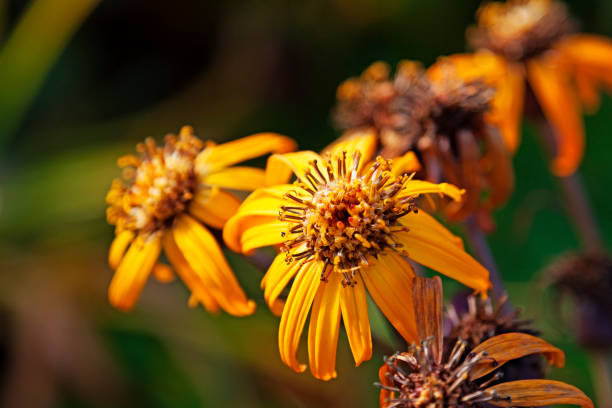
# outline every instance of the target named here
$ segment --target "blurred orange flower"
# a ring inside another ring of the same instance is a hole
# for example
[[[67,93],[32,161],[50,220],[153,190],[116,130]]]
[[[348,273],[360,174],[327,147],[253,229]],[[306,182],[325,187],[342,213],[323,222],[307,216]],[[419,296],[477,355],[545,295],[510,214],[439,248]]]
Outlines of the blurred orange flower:
[[[584,131],[581,116],[582,106],[588,110],[595,110],[599,102],[598,90],[602,85],[612,90],[612,41],[600,36],[584,34],[572,34],[574,25],[563,4],[553,0],[510,0],[504,3],[494,2],[482,6],[477,13],[477,25],[469,28],[467,32],[468,40],[473,48],[484,55],[477,57],[489,63],[480,69],[473,67],[481,72],[486,71],[496,78],[502,78],[504,91],[497,95],[503,108],[500,117],[508,131],[506,140],[510,149],[515,150],[519,143],[519,135],[517,131],[522,113],[526,79],[545,118],[550,122],[556,136],[556,154],[552,163],[552,171],[559,176],[571,175],[580,164],[584,150]],[[494,61],[493,55],[486,55],[491,51],[499,61]]]
[[[116,236],[109,250],[109,265],[116,270],[109,287],[109,300],[117,309],[128,310],[133,307],[151,271],[159,280],[166,281],[173,279],[172,268],[158,261],[162,249],[177,273],[192,292],[191,305],[202,303],[209,312],[216,312],[221,308],[231,314],[239,316],[251,314],[255,308],[255,303],[247,299],[214,237],[202,223],[220,230],[239,207],[240,201],[236,196],[222,189],[251,190],[264,185],[264,170],[250,167],[227,167],[236,163],[272,152],[286,152],[294,149],[295,143],[286,137],[273,134],[258,134],[221,145],[205,144],[194,135],[192,127],[182,127],[178,136],[168,135],[164,146],[157,146],[152,138],[137,146],[140,157],[132,155],[121,157],[118,161],[128,185],[116,178],[107,196],[107,221],[116,227]]]
[[[335,360],[340,321],[342,316],[356,365],[371,358],[372,347],[365,289],[402,336],[409,341],[417,339],[414,311],[409,307],[414,273],[406,257],[447,275],[481,292],[485,292],[490,286],[487,270],[465,252],[461,239],[452,234],[427,213],[417,208],[414,199],[421,194],[442,194],[459,201],[462,192],[454,186],[415,180],[404,174],[409,159],[401,158],[392,162],[379,158],[369,164],[376,145],[376,136],[370,132],[335,143],[323,157],[310,151],[271,156],[266,170],[270,187],[258,189],[249,196],[224,228],[224,239],[230,248],[247,254],[262,246],[280,246],[281,252],[275,259],[262,281],[266,301],[273,310],[282,312],[279,334],[279,346],[282,361],[297,372],[303,372],[307,366],[298,362],[296,354],[305,321],[311,310],[308,344],[310,368],[315,377],[326,380],[336,377]],[[285,307],[278,297],[293,278]],[[298,178],[293,184],[278,184],[287,182],[293,172]]]

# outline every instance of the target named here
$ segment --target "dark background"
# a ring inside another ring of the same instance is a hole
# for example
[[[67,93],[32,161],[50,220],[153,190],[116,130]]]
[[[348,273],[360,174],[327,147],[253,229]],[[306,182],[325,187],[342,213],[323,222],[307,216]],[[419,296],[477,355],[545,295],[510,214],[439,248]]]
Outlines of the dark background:
[[[277,349],[277,319],[268,312],[257,286],[262,274],[234,255],[230,260],[247,292],[261,305],[254,316],[239,319],[223,314],[215,316],[187,307],[188,293],[181,282],[163,285],[151,279],[137,308],[129,315],[111,309],[105,295],[112,274],[105,261],[114,230],[105,221],[104,197],[112,179],[120,174],[114,163],[119,155],[133,152],[136,143],[151,135],[157,139],[190,123],[201,138],[224,141],[261,131],[275,131],[294,137],[302,148],[320,149],[338,136],[329,119],[337,85],[345,78],[358,74],[374,60],[416,59],[430,65],[440,55],[464,51],[464,30],[472,22],[478,1],[435,0],[238,1],[212,2],[185,0],[170,2],[135,0],[103,0],[92,10],[79,11],[78,1],[60,0],[0,1],[0,387],[3,406],[24,407],[212,407],[375,406],[379,391],[373,386],[382,358],[380,350],[358,369],[354,368],[345,335],[340,336],[337,380],[324,384],[307,374],[297,375],[281,364]],[[552,295],[544,288],[539,270],[558,254],[578,247],[578,241],[563,211],[563,203],[528,124],[515,160],[517,184],[514,196],[495,216],[498,226],[490,241],[514,303],[524,307],[526,316],[534,318],[544,337],[567,352],[566,369],[553,371],[551,377],[575,384],[592,396],[588,357],[574,344],[572,332],[552,308]],[[597,114],[586,117],[587,145],[582,174],[607,242],[612,241],[610,137],[612,130],[612,100],[606,95]],[[612,2],[605,0],[575,1],[567,3],[585,31],[612,36]],[[373,315],[374,329],[384,338],[389,335],[385,322]],[[22,19],[33,4],[43,10],[27,22]],[[445,281],[447,296],[459,287]]]

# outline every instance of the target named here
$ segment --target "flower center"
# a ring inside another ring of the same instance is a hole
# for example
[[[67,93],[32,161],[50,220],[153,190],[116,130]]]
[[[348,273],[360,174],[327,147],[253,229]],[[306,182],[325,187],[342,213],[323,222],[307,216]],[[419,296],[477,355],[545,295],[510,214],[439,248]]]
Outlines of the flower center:
[[[388,247],[399,248],[399,244],[393,241],[393,232],[405,230],[396,220],[411,211],[416,211],[412,196],[402,196],[400,192],[404,183],[408,180],[408,176],[396,177],[391,174],[389,162],[379,157],[361,176],[358,171],[360,156],[357,152],[352,159],[352,170],[348,169],[346,154],[327,160],[320,166],[316,161],[310,163],[311,168],[306,172],[305,179],[309,182],[296,182],[297,189],[286,195],[286,199],[292,201],[292,205],[282,206],[279,219],[294,224],[284,236],[288,237],[283,248],[287,253],[287,262],[303,259],[323,261],[326,265],[321,280],[325,280],[331,271],[344,273],[346,285],[352,284],[354,273],[361,267],[368,266],[373,258]]]
[[[478,19],[478,27],[469,33],[469,40],[475,48],[486,48],[515,60],[523,60],[534,56],[548,50],[555,41],[572,31],[573,24],[564,5],[556,1],[544,0],[513,0],[503,4],[493,3],[483,7],[479,12]]]
[[[194,164],[195,158],[204,146],[203,142],[193,135],[193,129],[184,126],[178,137],[174,135],[166,135],[165,146],[157,146],[154,140],[150,138],[136,147],[141,156],[128,155],[121,157],[117,163],[123,168],[123,178],[128,182],[128,186],[118,179],[114,181],[107,197],[107,216],[109,223],[116,225],[118,230],[136,230],[149,233],[162,229],[167,226],[174,216],[186,210],[186,206],[192,198],[198,183]]]

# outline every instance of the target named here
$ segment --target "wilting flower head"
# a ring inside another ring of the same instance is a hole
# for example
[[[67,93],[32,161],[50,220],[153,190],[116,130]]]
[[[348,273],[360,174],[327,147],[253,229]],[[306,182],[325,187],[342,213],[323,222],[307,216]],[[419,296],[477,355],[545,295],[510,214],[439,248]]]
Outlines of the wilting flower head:
[[[479,9],[477,16],[477,25],[468,29],[468,40],[474,49],[492,52],[501,60],[487,68],[488,73],[496,77],[502,76],[509,90],[503,116],[516,123],[511,127],[516,127],[522,115],[523,98],[525,94],[525,78],[544,117],[550,122],[556,137],[555,156],[552,166],[553,173],[563,177],[574,172],[582,159],[584,148],[584,131],[581,119],[581,103],[587,110],[594,110],[599,103],[598,90],[602,85],[609,88],[612,80],[612,41],[600,36],[572,33],[575,25],[570,18],[566,8],[562,3],[552,0],[509,0],[504,3],[494,2],[486,4]],[[515,140],[510,140],[508,146],[514,150],[518,144],[518,132]]]
[[[451,349],[458,340],[465,341],[467,350],[472,349],[484,341],[501,334],[512,333],[522,333],[537,336],[538,332],[532,327],[531,320],[520,317],[521,310],[511,305],[507,300],[506,296],[502,297],[497,303],[491,297],[484,299],[471,295],[460,293],[453,298],[453,302],[446,308],[445,331],[445,353],[450,353]],[[539,356],[530,355],[510,361],[502,367],[500,371],[505,381],[520,379],[542,378],[543,370]]]
[[[560,257],[545,269],[545,277],[557,291],[559,296],[568,295],[572,298],[574,304],[572,308],[572,324],[579,342],[583,347],[593,350],[607,350],[612,346],[612,260],[609,255],[601,252],[580,252]]]
[[[340,321],[342,316],[356,365],[371,358],[371,339],[366,297],[366,288],[377,305],[404,338],[410,341],[417,339],[414,311],[409,307],[412,282],[415,276],[407,258],[450,276],[482,293],[490,287],[487,271],[464,251],[462,242],[430,216],[415,205],[415,197],[424,194],[443,194],[459,201],[461,191],[450,184],[436,184],[415,180],[403,174],[405,161],[401,159],[392,162],[379,158],[369,163],[376,144],[375,135],[367,134],[335,144],[325,158],[311,151],[271,156],[267,168],[270,183],[287,181],[292,171],[297,177],[297,182],[257,190],[249,196],[224,228],[224,238],[230,248],[247,254],[259,247],[275,245],[281,249],[262,281],[265,299],[273,310],[280,311],[279,297],[284,288],[293,280],[280,322],[279,345],[282,361],[299,373],[307,367],[298,362],[296,355],[306,317],[311,310],[308,342],[310,369],[315,377],[326,380],[335,377],[335,358]]]
[[[295,148],[294,142],[285,137],[272,134],[255,135],[221,145],[205,144],[193,134],[193,129],[187,126],[182,128],[178,136],[168,135],[163,146],[158,146],[152,138],[137,146],[139,156],[130,155],[121,157],[117,162],[122,169],[125,183],[118,179],[114,181],[107,197],[107,221],[116,227],[116,236],[109,251],[109,265],[116,270],[109,288],[109,300],[115,307],[125,310],[132,309],[151,271],[161,280],[172,280],[173,273],[169,266],[158,261],[162,249],[175,270],[192,292],[191,305],[202,303],[208,311],[217,311],[220,307],[232,315],[246,315],[253,312],[255,305],[246,298],[214,237],[203,224],[220,229],[241,204],[237,197],[221,188],[248,190],[264,185],[264,170],[248,167],[227,167],[233,164],[272,152],[286,152]]]
[[[561,382],[548,380],[522,380],[499,383],[500,377],[498,369],[514,359],[535,354],[543,354],[551,364],[562,367],[564,363],[564,355],[562,351],[541,339],[524,333],[509,333],[495,336],[470,349],[465,340],[459,339],[448,353],[443,353],[442,318],[442,292],[440,279],[417,278],[414,287],[414,296],[420,342],[412,345],[407,353],[398,353],[387,359],[379,371],[381,393],[380,406],[384,408],[477,407],[482,408],[492,406],[513,407],[524,406],[543,406],[551,404],[570,404],[593,408],[591,400],[577,388]]]
[[[352,131],[370,128],[379,136],[380,154],[389,159],[414,150],[423,165],[419,176],[433,182],[446,181],[466,189],[467,193],[462,201],[452,203],[445,209],[451,220],[461,220],[470,215],[475,215],[485,229],[493,226],[489,214],[490,210],[505,202],[513,188],[513,172],[508,152],[502,140],[502,133],[510,131],[496,115],[498,105],[493,103],[495,92],[494,81],[486,82],[474,72],[467,72],[463,64],[457,64],[454,57],[441,59],[425,72],[417,62],[401,61],[393,78],[389,77],[389,68],[385,63],[378,62],[369,67],[360,77],[347,80],[338,89],[338,105],[335,111],[336,124],[343,130]]]

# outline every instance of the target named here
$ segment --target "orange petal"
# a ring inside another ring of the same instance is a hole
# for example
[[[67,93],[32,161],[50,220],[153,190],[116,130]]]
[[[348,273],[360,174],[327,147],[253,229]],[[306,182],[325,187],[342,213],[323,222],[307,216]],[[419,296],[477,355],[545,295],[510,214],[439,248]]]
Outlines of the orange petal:
[[[216,186],[228,189],[247,191],[251,191],[265,186],[265,173],[263,169],[251,167],[230,167],[208,174],[202,178],[201,182],[211,186]]]
[[[211,188],[199,188],[189,205],[189,213],[211,227],[219,229],[223,228],[228,219],[235,214],[240,206],[240,201],[237,197],[230,193],[222,190],[216,187]]]
[[[309,311],[320,283],[320,274],[323,267],[322,263],[308,263],[300,270],[295,279],[291,289],[282,314],[279,329],[279,350],[282,361],[296,372],[302,372],[306,369],[306,365],[299,363],[296,355],[304,325]]]
[[[118,267],[122,259],[127,248],[134,238],[134,233],[129,230],[124,230],[118,234],[113,241],[109,250],[108,259],[109,266],[114,270]]]
[[[445,195],[456,201],[460,201],[462,197],[463,191],[452,184],[444,183],[438,183],[440,184],[419,180],[410,180],[404,184],[403,188],[399,194],[403,197],[410,196],[418,196],[422,194],[436,194]]]
[[[532,59],[527,64],[528,78],[537,99],[547,119],[555,132],[557,153],[552,162],[552,172],[560,177],[567,176],[573,173],[579,165],[582,159],[584,151],[584,131],[581,116],[581,112],[568,75],[551,57],[547,59]]]
[[[458,238],[449,232],[432,217],[420,217],[410,214],[402,218],[402,224],[408,226],[409,231],[395,233],[394,238],[403,245],[402,249],[410,259],[431,268],[460,282],[482,293],[486,292],[491,285],[488,271],[466,252],[457,242]]]
[[[358,171],[360,171],[372,158],[376,152],[377,144],[377,135],[372,129],[353,131],[325,148],[321,154],[323,157],[328,154],[332,157],[346,152],[349,158],[352,156],[353,152],[360,151],[362,155]]]
[[[394,382],[387,375],[392,371],[389,365],[385,363],[380,367],[379,372],[379,379],[381,384],[388,387],[394,387]],[[389,389],[381,388],[380,393],[379,400],[379,404],[381,408],[385,408],[389,407],[391,403],[390,400],[395,398],[395,393]]]
[[[580,390],[575,387],[561,382],[549,380],[521,380],[503,383],[487,388],[486,393],[497,395],[493,399],[487,402],[497,406],[508,407],[541,406],[558,405],[575,405],[585,408],[594,408],[592,401]]]
[[[189,265],[204,281],[206,287],[215,289],[212,295],[222,308],[232,315],[241,316],[252,314],[255,309],[255,303],[247,299],[216,241],[210,232],[190,216],[184,214],[178,216],[175,220],[173,228],[173,236],[177,246]]]
[[[139,296],[145,284],[147,279],[159,256],[161,249],[161,238],[159,233],[147,235],[140,234],[130,246],[118,267],[110,283],[108,293],[110,303],[115,307],[124,311],[128,311],[133,307]]]
[[[171,267],[165,264],[159,262],[154,265],[152,272],[157,281],[161,283],[169,283],[173,281],[175,277],[174,272]]]
[[[292,278],[304,267],[302,262],[292,262],[288,265],[287,265],[285,253],[281,253],[276,256],[262,280],[261,285],[264,290],[264,298],[271,310],[272,310],[278,307],[278,297],[289,283]]]
[[[393,159],[392,164],[392,168],[391,170],[393,175],[397,176],[408,173],[418,172],[422,167],[415,153],[411,151],[409,151],[402,156],[397,158]]]
[[[196,167],[198,174],[205,175],[235,164],[257,157],[271,153],[283,153],[295,150],[296,146],[295,142],[291,139],[285,136],[274,133],[259,133],[219,145],[208,146],[200,153],[196,159]]]
[[[388,251],[380,255],[373,266],[361,270],[360,274],[373,300],[389,321],[398,331],[406,341],[411,342],[418,340],[415,321],[414,311],[412,307],[405,307],[412,304],[412,286],[415,275],[409,263],[400,256],[392,251]]]
[[[292,174],[296,175],[300,180],[308,184],[308,181],[304,177],[305,171],[311,167],[309,163],[315,160],[320,163],[322,159],[318,154],[312,151],[300,151],[295,153],[277,154],[270,156],[267,162],[265,171],[266,175],[266,185],[273,186],[280,184],[284,184],[290,181]]]
[[[166,256],[173,266],[181,279],[192,293],[188,303],[190,307],[196,307],[198,303],[202,303],[206,310],[211,313],[217,313],[219,310],[219,304],[214,298],[212,293],[219,291],[207,272],[200,268],[199,273],[192,269],[175,242],[171,229],[165,233],[162,241],[164,252]],[[215,296],[225,302],[225,297],[220,294]]]
[[[356,279],[355,284],[351,286],[344,287],[340,292],[340,302],[342,317],[353,356],[356,366],[359,366],[361,363],[370,359],[372,355],[372,342],[370,326],[367,303],[367,297],[364,282],[360,279]]]
[[[473,354],[486,352],[487,356],[470,371],[470,378],[473,380],[481,377],[495,370],[502,365],[511,360],[517,359],[525,356],[538,353],[544,355],[551,365],[555,365],[560,368],[564,365],[565,357],[563,352],[549,343],[539,338],[523,333],[505,333],[491,338],[481,343],[472,350]]]
[[[416,319],[416,323],[419,339],[433,339],[432,350],[434,361],[440,363],[442,355],[443,334],[443,310],[442,283],[440,277],[428,278],[424,278],[416,276],[414,281],[413,292],[413,300]]]
[[[341,275],[337,273],[332,273],[326,282],[321,282],[314,300],[311,313],[308,337],[308,346],[310,369],[314,377],[326,381],[336,377],[337,375],[335,368],[338,337],[340,321],[340,291],[343,290],[341,283]]]

